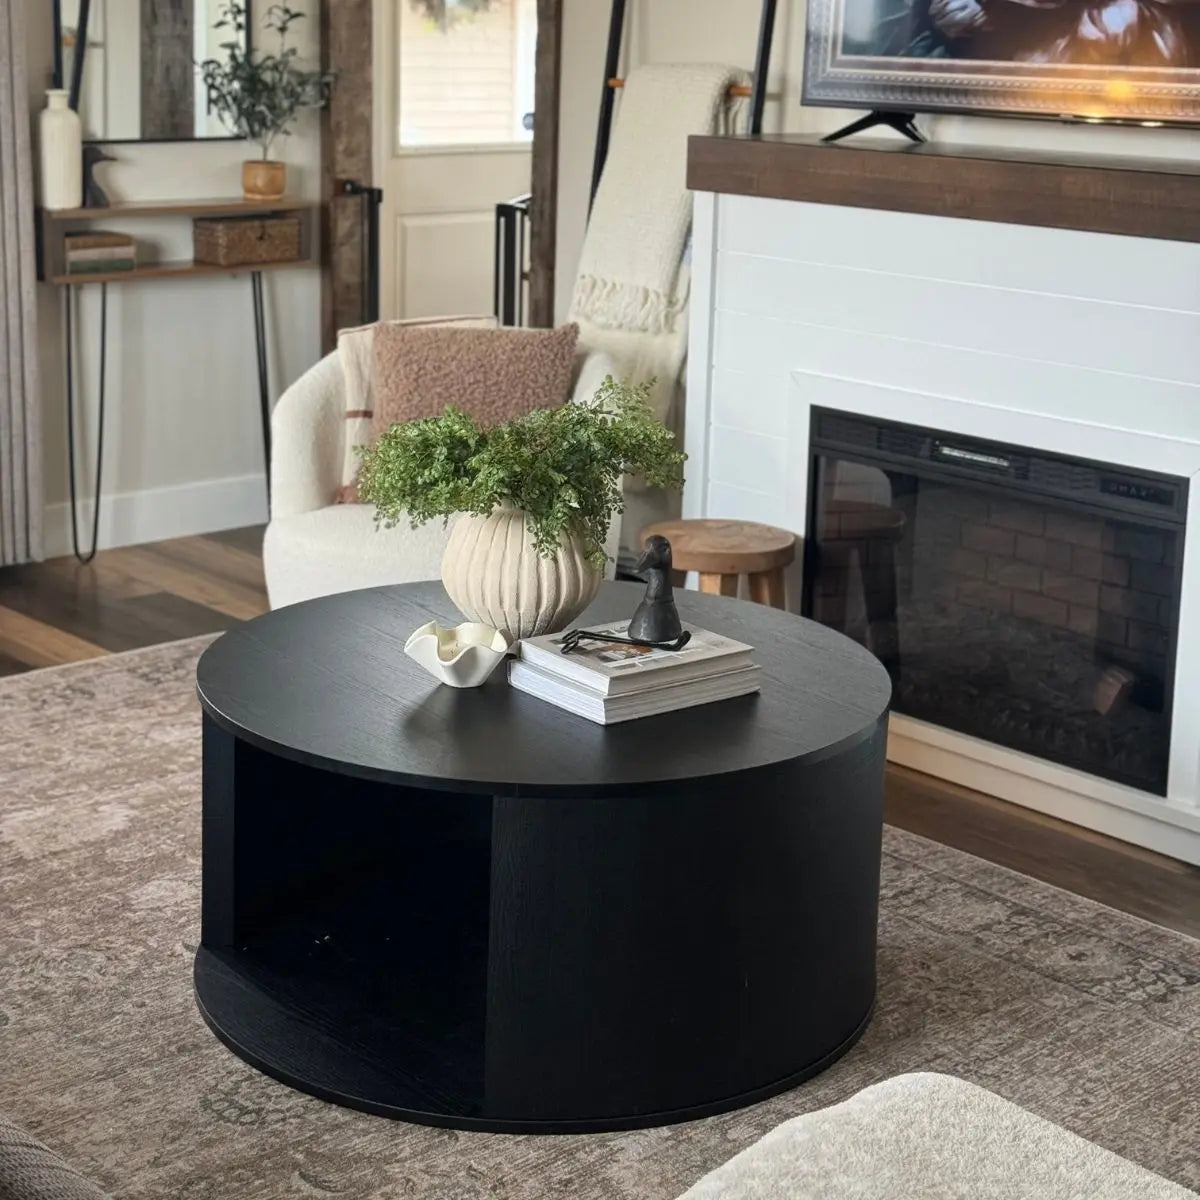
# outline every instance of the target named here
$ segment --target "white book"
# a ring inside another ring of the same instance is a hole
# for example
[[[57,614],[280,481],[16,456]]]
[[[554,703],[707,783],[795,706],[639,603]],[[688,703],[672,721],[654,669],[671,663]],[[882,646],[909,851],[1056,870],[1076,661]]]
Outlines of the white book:
[[[600,642],[586,642],[569,654],[562,654],[563,634],[549,634],[519,641],[517,651],[518,659],[542,671],[564,678],[601,696],[627,695],[664,684],[739,671],[751,665],[752,647],[719,634],[685,624],[683,628],[691,633],[691,639],[682,650],[676,651]],[[627,637],[629,620],[590,627],[592,631]]]
[[[509,663],[509,683],[515,688],[594,722],[607,725],[746,695],[760,690],[760,668],[751,664],[731,673],[694,680],[664,684],[636,694],[614,697],[605,697],[563,678],[546,673],[521,660]]]

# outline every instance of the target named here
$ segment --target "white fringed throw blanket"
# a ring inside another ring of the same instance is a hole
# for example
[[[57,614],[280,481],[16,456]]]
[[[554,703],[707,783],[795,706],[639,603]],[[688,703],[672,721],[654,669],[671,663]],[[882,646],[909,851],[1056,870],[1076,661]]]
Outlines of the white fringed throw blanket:
[[[639,381],[657,378],[652,402],[661,420],[669,419],[671,400],[686,350],[689,271],[683,260],[691,226],[692,204],[686,185],[687,138],[691,134],[733,131],[745,106],[727,96],[730,85],[747,83],[747,73],[718,64],[653,64],[634,69],[626,81],[606,163],[585,236],[569,317],[580,324],[580,344],[610,353],[623,376]]]

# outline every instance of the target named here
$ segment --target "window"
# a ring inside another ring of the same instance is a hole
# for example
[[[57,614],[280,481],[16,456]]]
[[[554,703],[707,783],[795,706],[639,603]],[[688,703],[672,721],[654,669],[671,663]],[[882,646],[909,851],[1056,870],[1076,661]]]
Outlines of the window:
[[[533,111],[536,32],[536,0],[397,0],[399,15],[399,69],[398,124],[399,144],[402,148],[527,143],[533,135],[526,118]]]

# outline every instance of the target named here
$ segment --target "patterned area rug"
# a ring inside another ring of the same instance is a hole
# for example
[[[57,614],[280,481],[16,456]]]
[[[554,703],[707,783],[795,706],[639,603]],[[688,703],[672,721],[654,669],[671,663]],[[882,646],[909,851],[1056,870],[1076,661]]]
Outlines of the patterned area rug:
[[[869,1084],[904,1071],[939,1070],[971,1080],[1179,1183],[1200,1188],[1200,943],[912,835],[889,829],[885,838],[878,1008],[869,1031],[847,1057],[809,1084],[747,1110],[678,1126],[623,1134],[547,1137],[465,1134],[394,1123],[321,1103],[260,1075],[225,1050],[204,1026],[191,999],[191,959],[198,933],[200,740],[192,671],[204,641],[192,641],[3,680],[0,693],[0,1107],[126,1200],[318,1197],[543,1200],[675,1197],[702,1175],[788,1117],[839,1101]]]

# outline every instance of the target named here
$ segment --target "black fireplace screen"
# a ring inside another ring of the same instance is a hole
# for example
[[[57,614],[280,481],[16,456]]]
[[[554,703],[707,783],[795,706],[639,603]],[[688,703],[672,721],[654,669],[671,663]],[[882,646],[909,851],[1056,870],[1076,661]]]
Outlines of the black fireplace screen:
[[[811,429],[812,487],[805,555],[804,612],[865,644],[883,661],[894,681],[894,711],[1165,796],[1187,480],[814,408]]]

